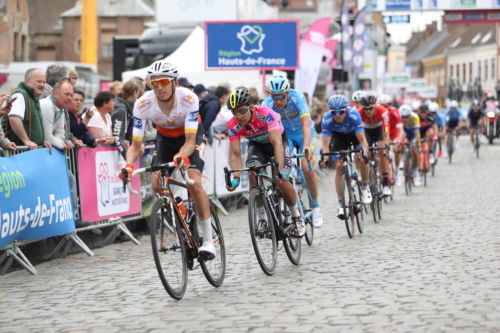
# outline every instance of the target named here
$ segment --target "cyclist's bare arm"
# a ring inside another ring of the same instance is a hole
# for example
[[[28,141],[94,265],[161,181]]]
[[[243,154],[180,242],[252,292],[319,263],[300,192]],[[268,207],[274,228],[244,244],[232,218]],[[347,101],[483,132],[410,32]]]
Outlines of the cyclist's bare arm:
[[[328,152],[330,152],[330,148],[331,136],[322,136],[322,143],[323,151]],[[324,166],[328,160],[329,156],[324,156],[323,160],[319,162],[322,163]]]
[[[302,117],[301,116],[300,120],[302,128],[304,147],[305,148],[309,148],[309,145],[311,141],[311,135],[312,135],[311,131],[310,120],[310,115],[306,115]],[[313,157],[309,153],[308,158],[310,159]]]
[[[241,151],[240,142],[239,140],[235,140],[231,142],[230,143],[230,161],[229,161],[231,169],[241,169],[242,167]],[[235,172],[232,177],[240,177],[240,172]]]
[[[276,129],[269,131],[268,134],[270,142],[273,146],[274,150],[274,155],[275,159],[279,164],[280,173],[281,172],[285,170],[283,170],[284,162],[284,153],[282,139],[281,134],[279,129]]]
[[[361,147],[363,150],[363,154],[366,154],[367,150],[368,152],[368,147],[365,134],[364,132],[359,132],[355,134],[359,142]]]
[[[186,140],[184,144],[180,149],[179,154],[187,157],[191,156],[195,149],[196,139],[196,137],[197,133],[185,133]]]

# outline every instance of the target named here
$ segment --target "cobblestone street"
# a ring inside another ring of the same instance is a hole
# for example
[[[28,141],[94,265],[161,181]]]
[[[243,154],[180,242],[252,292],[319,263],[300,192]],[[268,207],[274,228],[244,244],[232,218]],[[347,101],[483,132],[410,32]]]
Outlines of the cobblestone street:
[[[500,332],[500,211],[499,178],[500,144],[482,145],[480,159],[469,153],[468,136],[460,137],[461,148],[454,153],[452,165],[440,158],[435,177],[428,177],[427,187],[414,188],[410,196],[404,196],[404,187],[397,187],[394,200],[383,207],[383,220],[376,224],[370,215],[365,216],[365,232],[349,240],[343,222],[334,217],[338,206],[331,173],[320,186],[324,225],[315,231],[315,240],[311,248],[303,240],[301,264],[295,267],[290,263],[283,249],[279,252],[278,267],[274,276],[266,276],[258,265],[248,233],[247,210],[243,208],[220,217],[226,241],[227,269],[224,284],[216,290],[207,282],[200,268],[190,272],[187,292],[181,301],[172,300],[164,289],[158,277],[152,254],[149,236],[142,237],[140,246],[127,242],[93,250],[96,257],[89,257],[83,253],[42,263],[36,266],[39,275],[33,277],[23,269],[0,277],[0,332],[330,332]]]

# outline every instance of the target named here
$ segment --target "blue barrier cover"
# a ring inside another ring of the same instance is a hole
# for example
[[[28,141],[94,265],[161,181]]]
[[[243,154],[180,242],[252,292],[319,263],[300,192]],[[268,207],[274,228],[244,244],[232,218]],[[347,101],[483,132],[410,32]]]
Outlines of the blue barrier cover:
[[[53,149],[53,155],[49,154],[49,149],[45,148],[30,151],[7,158],[0,158],[0,249],[15,240],[25,240],[51,237],[69,233],[75,230],[74,216],[69,186],[68,173],[65,156],[58,149]]]

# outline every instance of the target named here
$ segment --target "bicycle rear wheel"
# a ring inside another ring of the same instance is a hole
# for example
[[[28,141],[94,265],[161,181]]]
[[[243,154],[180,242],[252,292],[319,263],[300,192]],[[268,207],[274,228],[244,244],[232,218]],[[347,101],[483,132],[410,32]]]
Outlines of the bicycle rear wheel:
[[[249,224],[250,234],[255,254],[259,264],[264,273],[271,276],[275,273],[277,262],[277,244],[275,231],[269,206],[263,194],[261,194],[259,189],[254,188],[250,193],[249,198],[248,212],[249,214]],[[259,221],[258,212],[258,202],[260,198],[265,208],[267,217],[267,221]]]
[[[376,173],[375,168],[374,166],[370,165],[370,180],[369,178],[370,184],[370,189],[372,197],[371,208],[374,222],[376,223],[377,221],[377,214],[378,216],[377,209],[377,205],[379,197],[377,191],[378,191],[377,182],[377,177]]]
[[[480,146],[479,135],[479,130],[480,129],[476,128],[475,135],[475,143],[476,157],[479,158],[479,150]]]
[[[301,256],[301,238],[291,236],[283,238],[283,242],[287,256],[292,264],[297,265],[299,264]],[[280,203],[279,207],[282,207],[280,219],[281,219],[280,224],[282,226],[288,225],[292,223],[291,218],[291,214],[288,207],[285,202],[283,198],[280,198]],[[298,201],[298,195],[297,198]]]
[[[351,213],[353,210],[351,206],[352,202],[352,190],[349,176],[345,173],[343,179],[342,191],[343,201],[344,219],[347,231],[349,238],[353,238],[355,230],[355,223],[353,219],[351,222]],[[346,195],[347,192],[347,197]]]
[[[448,155],[449,163],[453,162],[452,161],[452,156],[454,148],[453,146],[454,144],[454,133],[452,132],[450,136],[450,138],[449,143],[447,148],[448,150]]]
[[[404,165],[405,181],[405,192],[407,196],[411,193],[411,184],[412,180],[411,173],[412,173],[411,158],[410,153],[407,152],[405,155]]]
[[[151,242],[153,254],[158,273],[163,285],[170,296],[175,299],[181,299],[185,293],[187,285],[188,271],[186,250],[183,236],[178,237],[178,235],[182,235],[181,228],[175,216],[172,216],[171,208],[165,204],[162,199],[157,199],[153,206],[150,221]]]
[[[353,194],[353,198],[354,204],[356,208],[355,212],[356,216],[356,221],[358,228],[359,234],[363,233],[364,227],[364,209],[361,196],[361,186],[358,181],[354,187]]]
[[[226,266],[225,243],[221,225],[215,208],[210,203],[211,222],[213,243],[216,249],[216,254],[214,259],[210,260],[205,260],[201,259],[200,263],[204,274],[209,283],[215,287],[219,287],[223,283],[225,275]],[[199,230],[197,231],[203,235],[199,221],[197,223]],[[202,237],[200,237],[200,245],[202,245],[203,241]]]

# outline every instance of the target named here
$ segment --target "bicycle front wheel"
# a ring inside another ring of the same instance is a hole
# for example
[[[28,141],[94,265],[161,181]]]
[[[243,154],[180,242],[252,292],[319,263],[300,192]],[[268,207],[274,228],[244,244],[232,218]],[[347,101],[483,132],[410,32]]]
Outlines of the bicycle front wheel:
[[[352,200],[352,190],[350,181],[349,176],[345,174],[343,178],[342,190],[343,200],[343,205],[342,205],[344,213],[344,219],[347,231],[349,238],[353,238],[355,230],[355,224],[354,220],[351,220],[351,214],[353,213]]]
[[[185,245],[180,226],[175,216],[172,216],[171,208],[162,199],[158,199],[153,206],[150,221],[151,242],[153,254],[158,273],[163,285],[168,293],[171,297],[178,300],[182,298],[186,291],[188,275],[187,258]]]
[[[373,166],[370,166],[370,189],[372,197],[371,207],[374,223],[378,222],[377,219],[377,214],[378,216],[377,209],[377,205],[379,197],[378,195],[377,178],[376,172]]]
[[[249,198],[248,212],[249,214],[249,226],[251,238],[255,254],[259,264],[264,273],[271,276],[275,273],[277,262],[277,244],[275,231],[269,206],[264,196],[259,189],[254,188],[250,193]],[[259,220],[258,210],[260,205],[263,205],[266,211],[267,221]]]
[[[291,236],[283,238],[283,242],[287,256],[292,264],[297,265],[299,264],[301,256],[301,238]],[[280,203],[279,207],[282,207],[281,216],[281,225],[284,226],[288,225],[292,223],[291,218],[291,214],[288,207],[285,202],[283,198],[280,198]],[[298,195],[296,200],[299,200]],[[301,213],[301,214],[303,218],[303,214]]]
[[[356,221],[358,228],[359,234],[363,233],[364,227],[364,212],[362,200],[361,195],[361,186],[358,181],[354,187],[353,194],[353,199],[355,207]]]
[[[312,222],[312,209],[311,196],[307,187],[304,183],[302,188],[299,192],[300,207],[302,208],[303,217],[306,224],[306,233],[304,237],[308,245],[311,246],[313,242],[314,238],[314,228]]]
[[[225,245],[224,238],[221,225],[215,208],[210,203],[211,223],[213,243],[216,249],[216,254],[214,259],[210,260],[199,260],[204,274],[209,283],[215,287],[219,287],[223,282],[225,275],[226,264]],[[199,227],[201,223],[197,223]],[[200,238],[200,242],[202,245],[202,241]]]

